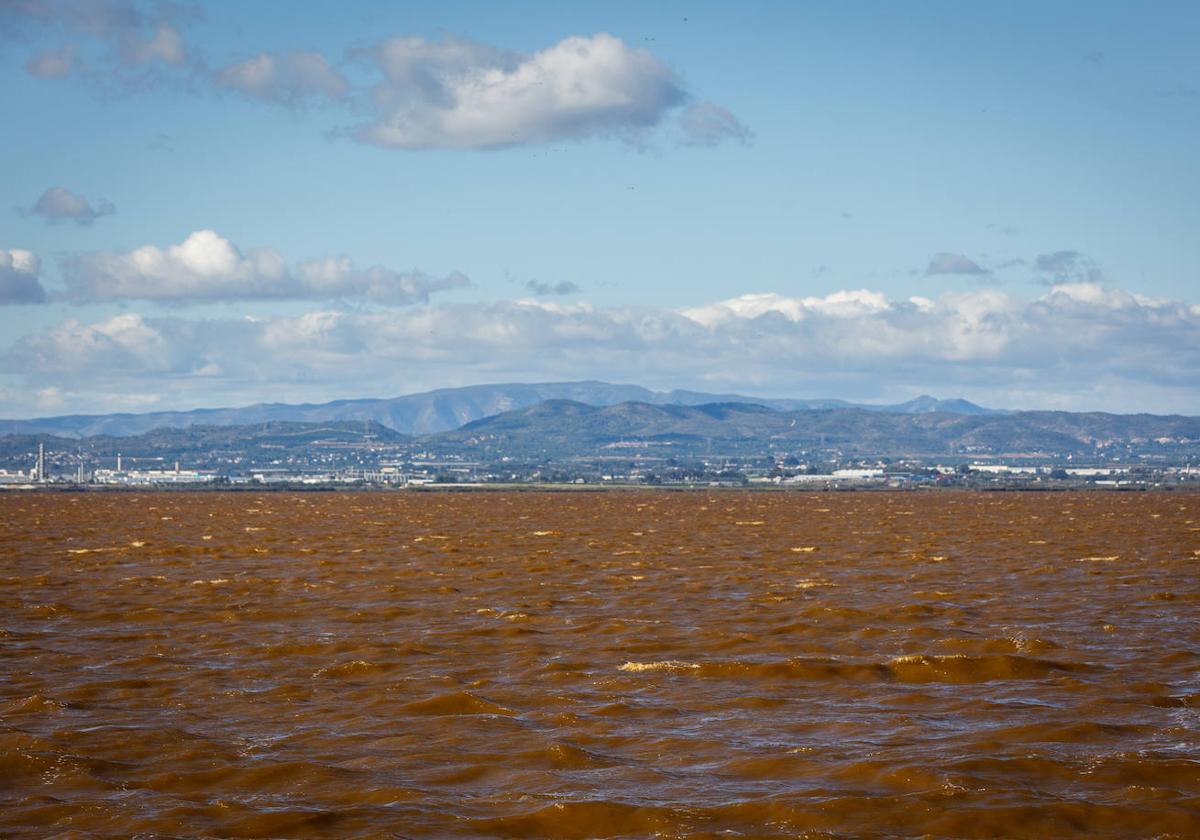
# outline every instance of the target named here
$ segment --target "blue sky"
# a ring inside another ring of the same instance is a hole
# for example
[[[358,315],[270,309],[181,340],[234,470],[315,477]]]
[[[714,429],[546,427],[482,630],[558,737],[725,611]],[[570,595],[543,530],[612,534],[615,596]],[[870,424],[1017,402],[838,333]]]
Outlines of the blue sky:
[[[1200,57],[1200,8],[1193,3],[816,4],[286,3],[163,5],[125,0],[0,0],[0,108],[10,117],[0,137],[0,415],[11,416],[391,395],[447,385],[588,378],[783,396],[894,400],[925,392],[1011,407],[1200,412]]]

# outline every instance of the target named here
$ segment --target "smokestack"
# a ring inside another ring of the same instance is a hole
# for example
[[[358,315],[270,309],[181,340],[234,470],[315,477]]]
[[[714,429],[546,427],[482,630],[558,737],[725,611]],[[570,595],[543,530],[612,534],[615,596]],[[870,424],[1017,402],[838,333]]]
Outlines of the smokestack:
[[[122,472],[122,457],[120,452],[117,453],[116,468],[116,472]]]
[[[35,480],[40,483],[45,481],[45,460],[44,443],[38,443],[38,453],[36,465],[36,475]]]

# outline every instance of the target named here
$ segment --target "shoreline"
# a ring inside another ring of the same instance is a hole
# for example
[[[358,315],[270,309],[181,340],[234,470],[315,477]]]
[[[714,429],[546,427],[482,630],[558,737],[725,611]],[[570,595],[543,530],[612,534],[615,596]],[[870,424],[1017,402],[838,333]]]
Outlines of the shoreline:
[[[498,493],[505,492],[528,493],[579,493],[584,494],[642,492],[672,493],[713,492],[733,492],[762,494],[799,493],[967,493],[1127,493],[1131,492],[1186,493],[1200,492],[1200,485],[1161,485],[1099,486],[1083,484],[1065,484],[1061,486],[927,486],[814,486],[808,485],[776,486],[604,484],[446,484],[411,486],[277,484],[212,486],[209,482],[183,485],[20,485],[0,486],[0,493],[43,493],[66,494],[144,493],[167,494],[179,493],[230,494],[257,493]]]

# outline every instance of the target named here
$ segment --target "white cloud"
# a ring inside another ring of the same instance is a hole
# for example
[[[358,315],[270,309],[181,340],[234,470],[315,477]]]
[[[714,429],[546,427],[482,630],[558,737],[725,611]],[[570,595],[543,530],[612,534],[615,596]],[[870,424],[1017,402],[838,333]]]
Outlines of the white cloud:
[[[881,293],[863,289],[838,291],[823,297],[792,298],[774,293],[761,293],[749,294],[700,307],[681,309],[681,314],[696,322],[709,327],[736,319],[758,318],[769,313],[776,313],[796,323],[810,316],[849,317],[860,316],[887,309],[891,304],[887,297]]]
[[[75,321],[20,339],[0,355],[0,371],[75,393],[85,385],[96,393],[146,390],[149,382],[172,388],[191,404],[229,404],[232,395],[291,400],[394,393],[475,382],[597,378],[663,386],[807,396],[860,397],[886,389],[959,395],[997,406],[1200,412],[1200,307],[1176,301],[1142,299],[1119,291],[1069,288],[1028,301],[992,288],[950,293],[934,299],[894,300],[874,291],[850,290],[820,297],[752,295],[681,311],[647,307],[598,308],[584,303],[565,305],[541,301],[433,305],[374,312],[321,309],[297,317],[199,321],[126,315],[89,325]]]
[[[232,243],[210,230],[202,230],[192,234],[181,243],[164,249],[149,244],[123,254],[100,252],[72,259],[66,263],[64,274],[68,289],[67,297],[77,302],[89,302],[134,299],[166,301],[186,301],[268,297],[287,297],[289,280],[283,258],[274,250],[262,249],[243,256]]]
[[[47,299],[46,292],[39,279],[40,261],[36,255],[26,250],[14,249],[8,250],[0,249],[0,305],[13,304],[44,303]]]
[[[125,253],[98,252],[70,259],[63,265],[67,299],[79,303],[137,299],[179,304],[228,300],[281,299],[329,300],[343,298],[398,305],[427,301],[431,293],[468,286],[469,280],[457,272],[438,279],[417,272],[403,273],[377,266],[358,270],[347,256],[300,263],[292,272],[281,253],[268,247],[241,252],[234,244],[210,229],[191,233],[183,242],[163,249],[150,244]]]
[[[374,101],[380,112],[378,119],[354,132],[358,139],[381,146],[409,149],[434,148],[491,148],[575,138],[654,126],[671,109],[683,104],[687,96],[674,72],[646,50],[630,47],[606,32],[589,37],[572,36],[530,56],[522,56],[456,38],[434,43],[415,37],[396,38],[383,43],[372,52],[387,80],[374,91]]]
[[[12,32],[31,44],[49,41],[25,63],[27,73],[42,78],[78,77],[109,93],[130,92],[165,83],[192,94],[202,90],[196,81],[261,101],[293,107],[323,101],[344,104],[364,122],[335,132],[369,144],[398,149],[491,149],[613,135],[643,145],[657,128],[684,146],[712,147],[727,141],[750,143],[754,134],[727,109],[706,101],[695,101],[675,72],[652,53],[604,32],[569,37],[527,55],[450,35],[434,41],[414,36],[393,37],[367,49],[347,49],[346,56],[365,62],[368,78],[355,85],[324,54],[310,50],[262,52],[212,71],[206,59],[190,50],[185,35],[187,19],[201,14],[193,5],[139,0],[0,0],[0,34]]]
[[[1089,307],[1099,306],[1111,309],[1123,309],[1134,307],[1160,305],[1163,301],[1088,282],[1060,283],[1052,287],[1045,297],[1064,305],[1068,302],[1082,304]]]
[[[441,278],[431,277],[418,272],[402,273],[377,266],[358,270],[347,256],[299,263],[295,273],[298,292],[293,296],[311,299],[351,298],[385,304],[403,305],[427,301],[432,293],[467,287],[470,281],[461,273],[455,272]]]
[[[59,387],[46,387],[38,390],[34,395],[34,401],[37,409],[41,412],[57,412],[67,409],[69,405],[68,396]]]
[[[254,99],[288,105],[296,105],[321,97],[334,101],[345,95],[348,89],[348,83],[344,76],[331,66],[325,57],[317,52],[296,50],[281,55],[261,54],[227,66],[216,74],[216,81],[219,86],[235,91]]]
[[[53,224],[63,220],[70,220],[81,226],[90,226],[97,218],[115,214],[117,208],[110,202],[101,200],[97,207],[93,208],[89,201],[83,196],[63,187],[51,187],[42,194],[28,212],[41,216],[49,223]]]
[[[78,373],[80,369],[108,371],[112,374],[131,373],[146,375],[171,372],[174,366],[171,356],[173,348],[167,337],[138,314],[124,314],[93,324],[86,324],[74,319],[66,320],[51,330],[30,334],[17,343],[9,358],[29,372],[52,376]]]

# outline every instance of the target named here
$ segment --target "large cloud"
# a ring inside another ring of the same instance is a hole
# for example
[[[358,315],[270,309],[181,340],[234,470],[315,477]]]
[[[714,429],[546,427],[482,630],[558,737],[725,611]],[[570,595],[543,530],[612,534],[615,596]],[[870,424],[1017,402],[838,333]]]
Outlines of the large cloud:
[[[30,213],[43,217],[47,222],[52,224],[65,220],[70,220],[81,226],[89,226],[98,218],[116,213],[116,209],[111,202],[101,200],[95,208],[85,197],[63,187],[51,187],[44,192],[30,209]]]
[[[493,148],[651,127],[687,98],[679,79],[668,67],[644,49],[632,48],[610,34],[600,33],[590,37],[570,37],[532,55],[519,55],[458,38],[432,42],[416,37],[395,38],[381,44],[372,53],[386,79],[373,93],[380,117],[354,132],[359,140],[393,148]]]
[[[673,70],[645,48],[632,47],[609,33],[570,36],[528,55],[453,36],[432,40],[411,36],[393,37],[369,48],[346,50],[350,62],[366,69],[353,84],[324,53],[299,49],[260,53],[217,68],[188,48],[181,26],[198,11],[184,4],[125,0],[0,0],[0,34],[14,34],[42,48],[26,61],[27,73],[45,79],[78,76],[110,92],[127,92],[164,82],[191,93],[214,87],[259,101],[292,107],[321,102],[341,103],[366,120],[338,131],[362,142],[395,149],[487,149],[614,135],[645,145],[651,130],[668,123],[667,135],[688,146],[714,146],[726,141],[749,143],[754,135],[733,113],[711,102],[696,101]]]
[[[8,250],[0,249],[0,305],[11,304],[44,303],[47,299],[46,292],[39,280],[40,260],[36,255],[28,251],[16,249]]]
[[[201,404],[234,399],[319,399],[351,395],[396,393],[472,382],[591,378],[639,381],[648,385],[736,390],[799,396],[889,397],[930,391],[1010,407],[1047,406],[1200,413],[1200,305],[1151,299],[1086,283],[1056,287],[1036,300],[1024,300],[991,288],[945,294],[935,299],[894,300],[874,291],[849,291],[805,299],[770,294],[750,295],[687,310],[554,304],[537,301],[433,305],[378,313],[323,309],[296,317],[202,321],[127,315],[89,325],[73,321],[19,340],[1,357],[0,368],[73,393],[86,382],[99,393],[145,390],[149,381],[187,390],[180,399]]]
[[[228,300],[279,299],[329,300],[343,298],[398,305],[427,301],[431,293],[466,286],[467,278],[457,272],[438,279],[416,272],[402,273],[379,266],[358,270],[348,257],[335,257],[300,263],[291,271],[281,253],[267,247],[244,252],[212,230],[200,230],[189,235],[183,242],[163,249],[150,244],[125,253],[99,252],[73,258],[63,263],[67,299],[79,303],[137,299],[179,304]]]

